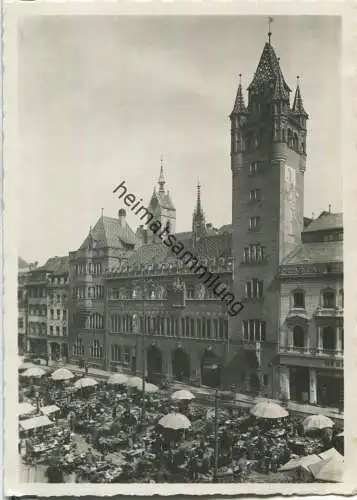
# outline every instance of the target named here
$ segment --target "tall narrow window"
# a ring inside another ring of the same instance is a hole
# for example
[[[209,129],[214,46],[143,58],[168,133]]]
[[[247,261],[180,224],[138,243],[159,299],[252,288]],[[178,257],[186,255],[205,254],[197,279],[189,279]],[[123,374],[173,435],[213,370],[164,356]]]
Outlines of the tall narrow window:
[[[293,293],[293,307],[296,308],[304,308],[305,306],[305,299],[304,292],[300,290],[298,290]]]
[[[252,231],[258,231],[260,228],[260,217],[258,216],[252,216],[254,217],[250,217],[249,222],[249,230]]]
[[[336,304],[336,300],[335,293],[333,290],[327,290],[323,292],[323,307],[326,308],[334,308]]]

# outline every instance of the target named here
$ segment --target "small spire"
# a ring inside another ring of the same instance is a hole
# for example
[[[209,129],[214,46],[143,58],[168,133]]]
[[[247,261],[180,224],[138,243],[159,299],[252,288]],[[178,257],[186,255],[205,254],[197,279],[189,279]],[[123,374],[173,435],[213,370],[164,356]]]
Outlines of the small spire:
[[[164,192],[165,178],[164,179],[163,162],[163,156],[161,156],[160,159],[160,173],[158,182],[159,186],[159,192]]]
[[[104,213],[104,208],[101,208],[101,217],[103,217]]]
[[[329,214],[331,214],[331,204],[329,204],[328,207]]]
[[[231,115],[238,114],[246,114],[247,110],[244,101],[242,86],[242,74],[239,74],[239,83],[236,97],[233,110],[231,114]]]
[[[268,20],[268,29],[269,27],[268,34],[268,42],[270,46],[271,43],[271,38],[272,34],[271,29],[271,24],[273,23],[274,19],[271,17],[269,17]]]
[[[283,76],[281,71],[279,67],[279,71],[275,82],[273,97],[273,100],[285,100],[289,99],[289,92],[287,91]]]
[[[306,112],[304,108],[300,90],[300,78],[301,77],[297,76],[297,85],[294,98],[293,104],[292,111],[297,114],[305,117],[308,118],[308,114]]]
[[[197,213],[201,213],[202,212],[201,201],[201,186],[199,181],[198,180],[197,187],[197,196],[196,211]]]

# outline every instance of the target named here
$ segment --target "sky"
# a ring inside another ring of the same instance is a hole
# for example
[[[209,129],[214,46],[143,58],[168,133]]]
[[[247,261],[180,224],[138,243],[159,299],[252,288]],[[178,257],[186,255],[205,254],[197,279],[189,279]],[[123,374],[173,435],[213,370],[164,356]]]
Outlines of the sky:
[[[202,202],[207,221],[218,227],[231,222],[230,115],[234,101],[240,72],[244,89],[249,86],[267,38],[267,18],[260,16],[91,16],[33,16],[24,20],[19,26],[18,83],[19,164],[18,197],[20,205],[18,225],[20,255],[26,260],[44,262],[48,257],[65,255],[79,247],[103,210],[105,215],[115,217],[122,204],[111,191],[123,180],[133,194],[148,202],[159,175],[161,155],[163,157],[166,182],[176,209],[176,231],[190,230],[196,197],[196,184],[200,181]],[[333,211],[342,211],[342,187],[339,131],[341,126],[340,49],[340,20],[332,16],[276,16],[272,25],[272,44],[278,56],[285,79],[294,92],[298,74],[305,108],[309,114],[305,182],[305,216],[318,215],[331,203]],[[135,231],[140,222],[134,214],[128,212],[128,222]]]

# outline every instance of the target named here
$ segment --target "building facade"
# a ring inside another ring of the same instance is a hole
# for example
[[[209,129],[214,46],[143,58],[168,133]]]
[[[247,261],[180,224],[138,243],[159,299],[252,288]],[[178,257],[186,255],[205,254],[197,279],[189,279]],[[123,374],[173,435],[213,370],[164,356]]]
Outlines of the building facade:
[[[328,406],[342,406],[343,396],[343,353],[344,345],[343,322],[343,234],[342,215],[323,212],[318,218],[310,223],[302,234],[302,242],[283,262],[280,268],[280,293],[281,299],[280,316],[279,367],[281,392],[293,400]]]
[[[30,266],[25,272],[19,268],[18,281],[19,279],[18,299],[19,314],[18,318],[19,354],[30,354],[39,358],[54,360],[68,360],[68,257],[55,257],[48,260],[44,266]]]

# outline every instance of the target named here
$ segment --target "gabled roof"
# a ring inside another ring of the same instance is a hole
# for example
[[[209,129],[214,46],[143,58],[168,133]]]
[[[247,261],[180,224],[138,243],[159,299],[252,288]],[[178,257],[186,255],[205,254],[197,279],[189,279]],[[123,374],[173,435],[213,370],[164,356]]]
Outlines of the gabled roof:
[[[18,257],[18,268],[20,269],[24,269],[29,267],[30,265],[29,263],[20,257]]]
[[[105,216],[101,216],[80,247],[82,249],[91,247],[94,248],[103,248],[107,247],[116,248],[122,248],[123,245],[135,245],[137,241],[134,233],[125,220],[123,225],[119,219]]]
[[[45,264],[39,268],[39,269],[59,275],[67,273],[69,269],[69,258],[70,257],[66,256],[61,257],[55,256],[56,257],[49,258]]]
[[[305,264],[312,263],[324,263],[343,262],[343,242],[339,241],[335,241],[331,242],[316,242],[302,243],[295,249],[282,261],[281,265]]]
[[[330,230],[337,229],[343,229],[343,213],[332,213],[323,211],[317,219],[311,221],[309,225],[304,229],[304,233],[310,232]]]
[[[291,90],[285,81],[283,75],[282,77],[279,61],[273,48],[271,44],[267,42],[264,47],[258,66],[252,81],[247,90],[263,90],[267,83],[274,83],[281,73],[282,83],[285,91],[291,92]]]

